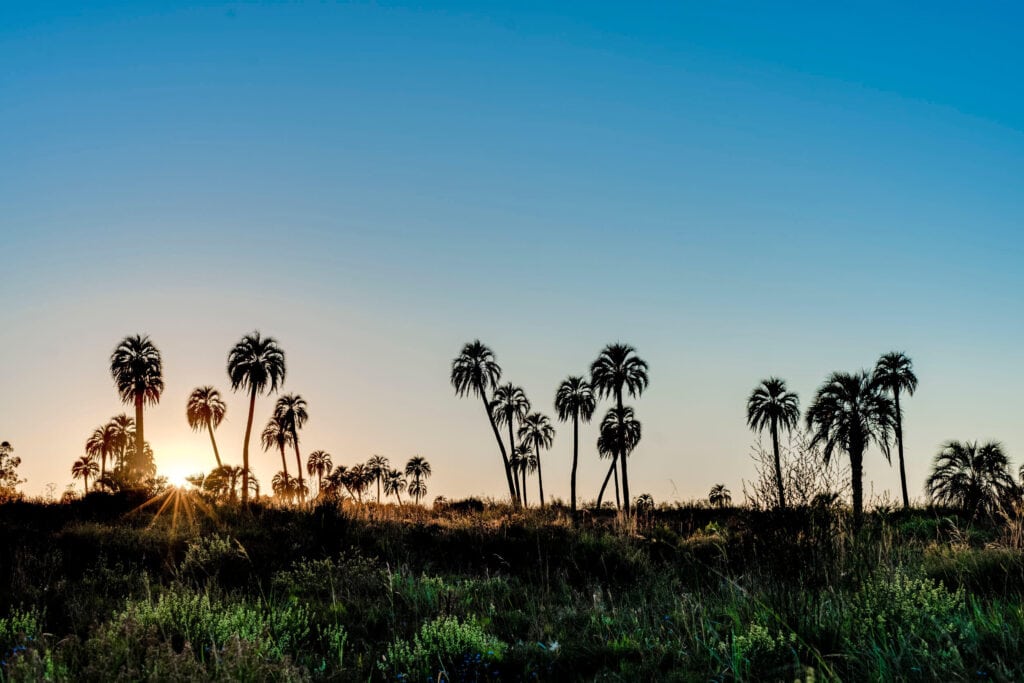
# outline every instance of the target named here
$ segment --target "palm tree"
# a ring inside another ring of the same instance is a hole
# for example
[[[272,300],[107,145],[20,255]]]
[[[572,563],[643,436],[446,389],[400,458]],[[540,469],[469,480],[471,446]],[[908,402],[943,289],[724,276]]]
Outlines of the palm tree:
[[[392,469],[385,473],[383,480],[384,491],[388,495],[395,495],[399,505],[402,505],[400,495],[402,490],[406,489],[407,483],[406,477],[401,471]]]
[[[318,495],[322,490],[322,484],[324,475],[330,473],[332,466],[332,460],[330,454],[322,450],[317,450],[310,453],[307,459],[307,473],[311,476],[316,475],[318,484]]]
[[[412,479],[409,484],[409,494],[414,497],[417,505],[421,497],[427,494],[427,489],[424,480],[430,477],[432,473],[430,463],[424,458],[418,455],[411,458],[407,463],[405,467],[405,474]]]
[[[285,357],[283,351],[273,337],[263,337],[256,331],[243,337],[229,352],[227,370],[233,390],[246,390],[250,396],[249,408],[243,447],[243,465],[242,504],[247,504],[249,488],[248,480],[250,471],[249,456],[249,444],[252,428],[256,396],[267,391],[274,393],[285,378]]]
[[[366,466],[370,476],[377,484],[377,503],[380,504],[382,481],[389,471],[389,462],[386,457],[378,455],[373,455],[367,462]]]
[[[917,387],[918,381],[913,369],[912,360],[903,352],[891,352],[882,355],[875,366],[874,378],[877,383],[892,393],[895,407],[895,433],[897,445],[904,508],[909,508],[909,500],[905,469],[903,436],[902,429],[902,413],[900,405],[900,394],[902,390],[912,397]]]
[[[863,454],[872,442],[878,445],[888,461],[890,457],[889,440],[894,420],[894,405],[867,371],[854,373],[834,372],[819,389],[814,400],[805,417],[807,427],[812,433],[811,447],[824,444],[823,456],[827,464],[835,450],[845,451],[850,457],[853,499],[854,525],[859,527],[862,519],[863,505]]]
[[[261,434],[261,446],[265,452],[275,447],[279,450],[282,461],[282,471],[287,475],[287,467],[285,449],[287,445],[291,443],[291,433],[282,419],[278,415],[273,415],[268,421]]]
[[[223,400],[219,391],[211,386],[202,386],[193,390],[188,399],[186,411],[187,420],[190,426],[195,432],[204,428],[208,430],[218,468],[222,465],[214,435],[214,430],[223,421],[226,411],[226,404]]]
[[[617,461],[620,456],[624,462],[638,444],[642,435],[642,427],[640,422],[636,419],[632,408],[627,405],[622,408],[611,408],[602,421],[597,445],[599,456],[612,458],[612,464],[601,487],[597,500],[597,507],[600,508],[602,498],[608,483],[615,471]],[[616,492],[618,482],[616,478]]]
[[[516,492],[509,463],[508,455],[489,407],[487,392],[496,386],[501,376],[501,369],[496,362],[492,351],[478,340],[464,345],[458,357],[453,360],[451,371],[451,383],[459,397],[472,394],[480,397],[482,401],[499,448],[506,475],[509,494],[514,504],[517,500]]]
[[[522,496],[521,503],[523,507],[528,507],[528,499],[526,483],[528,472],[533,472],[536,468],[536,461],[529,446],[524,444],[520,444],[514,447],[510,461],[510,467],[515,475],[516,483],[516,490],[520,492]]]
[[[514,423],[517,419],[521,425],[523,420],[530,411],[530,403],[522,388],[508,383],[495,388],[489,407],[492,419],[499,426],[507,425],[509,436],[509,452],[515,449],[515,440],[513,434]],[[516,490],[517,496],[522,498],[522,491]],[[518,483],[518,478],[514,478],[514,482]]]
[[[640,495],[635,499],[634,504],[638,512],[650,514],[655,509],[655,502],[652,495],[648,493],[645,493]]]
[[[95,429],[86,441],[85,448],[86,455],[95,458],[100,458],[100,480],[106,480],[106,464],[108,456],[112,456],[117,450],[119,442],[119,434],[116,427],[110,422]]]
[[[550,449],[553,443],[555,431],[548,417],[539,413],[532,413],[524,419],[517,434],[526,447],[533,447],[537,466],[540,502],[542,509],[545,505],[540,449]]]
[[[557,390],[554,404],[559,420],[564,422],[571,418],[573,423],[573,456],[571,472],[571,511],[574,518],[577,510],[577,499],[576,490],[579,436],[578,431],[580,421],[590,422],[596,407],[596,399],[592,388],[587,380],[581,377],[571,376],[563,381]]]
[[[366,465],[362,464],[358,464],[348,469],[346,480],[347,487],[350,491],[355,493],[358,503],[362,505],[362,494],[370,483],[370,477]]]
[[[164,386],[162,374],[162,360],[160,352],[146,335],[126,336],[117,346],[110,357],[110,369],[122,402],[126,404],[134,404],[135,408],[136,443],[135,454],[136,461],[132,468],[138,468],[144,457],[143,446],[145,442],[144,435],[143,408],[145,404],[155,405],[159,402]]]
[[[275,494],[285,502],[290,503],[295,495],[296,489],[296,482],[295,478],[282,471],[275,474],[272,480],[272,489]]]
[[[1016,485],[1010,472],[1008,458],[1000,443],[990,442],[981,446],[976,442],[949,441],[944,445],[934,461],[933,471],[926,483],[926,489],[933,500],[944,505],[960,507],[965,513],[975,516],[979,514],[993,514],[1016,490]]]
[[[710,490],[708,498],[709,503],[713,506],[721,508],[726,507],[732,503],[731,493],[727,487],[723,484],[716,484]]]
[[[340,499],[342,495],[341,488],[347,488],[345,480],[347,476],[347,468],[343,465],[339,465],[324,477],[327,483],[325,491],[329,496]]]
[[[90,456],[86,455],[81,457],[75,461],[71,469],[72,476],[76,479],[84,479],[84,488],[83,495],[88,494],[88,482],[90,476],[95,476],[100,470],[94,459]]]
[[[135,433],[135,420],[123,413],[121,414],[114,416],[108,424],[112,427],[115,435],[115,447],[119,453],[115,469],[124,467],[125,461],[125,454],[129,444],[134,443]]]
[[[301,492],[306,489],[302,475],[302,462],[300,456],[298,430],[303,427],[308,418],[306,401],[298,394],[285,394],[280,397],[276,404],[274,414],[282,423],[289,432],[297,461],[297,491]]]
[[[772,440],[779,509],[786,509],[784,485],[782,475],[779,441],[780,428],[788,433],[797,427],[799,420],[799,401],[797,395],[788,390],[784,380],[775,377],[771,377],[762,381],[752,392],[747,403],[747,423],[750,428],[761,433],[768,426]]]
[[[591,383],[596,394],[600,397],[614,396],[616,403],[616,407],[621,413],[623,409],[623,391],[628,390],[630,397],[639,397],[649,384],[647,363],[637,356],[634,348],[626,344],[617,343],[606,346],[591,366]],[[617,462],[621,460],[622,493],[625,511],[628,516],[630,509],[630,503],[626,454],[620,450],[613,459],[613,469]]]

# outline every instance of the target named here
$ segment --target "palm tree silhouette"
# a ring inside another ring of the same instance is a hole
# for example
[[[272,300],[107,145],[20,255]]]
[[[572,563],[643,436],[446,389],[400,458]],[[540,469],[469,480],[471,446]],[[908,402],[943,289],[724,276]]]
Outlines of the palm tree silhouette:
[[[639,397],[649,384],[647,363],[637,356],[634,348],[626,344],[617,343],[606,346],[591,366],[591,383],[596,394],[600,397],[614,396],[616,403],[616,407],[621,413],[623,409],[623,390],[628,390],[630,397]],[[613,459],[613,468],[621,461],[622,492],[625,511],[628,516],[630,509],[630,503],[628,479],[628,471],[625,453],[621,451],[616,453]]]
[[[389,461],[385,456],[375,455],[368,460],[366,465],[371,479],[375,481],[377,485],[377,503],[380,504],[381,492],[381,488],[384,477],[389,473]]]
[[[287,475],[287,467],[285,449],[291,442],[291,433],[280,417],[273,415],[269,419],[261,434],[261,445],[264,451],[268,451],[275,447],[279,450],[282,461],[282,471]]]
[[[362,505],[362,494],[366,489],[370,482],[370,476],[365,464],[360,463],[355,465],[348,469],[346,479],[347,487],[350,491],[355,493],[358,503]]]
[[[283,502],[290,503],[295,496],[297,484],[296,479],[285,472],[277,472],[272,479],[272,490]]]
[[[294,394],[285,394],[280,397],[276,404],[274,414],[281,422],[284,427],[289,431],[297,462],[297,485],[296,489],[299,493],[301,498],[305,489],[305,485],[302,475],[302,462],[300,456],[298,430],[302,428],[308,419],[307,405],[305,400],[300,395]]]
[[[590,422],[596,407],[596,399],[592,388],[587,380],[581,377],[570,376],[561,383],[556,392],[554,405],[559,420],[564,422],[571,418],[573,423],[573,456],[571,472],[571,512],[575,520],[577,508],[577,498],[576,489],[578,458],[578,447],[579,437],[578,430],[580,421]]]
[[[959,507],[966,513],[975,516],[982,514],[994,514],[999,508],[1016,490],[1016,485],[1010,472],[1007,456],[1000,443],[992,442],[979,446],[978,442],[968,442],[950,441],[943,445],[941,450],[934,460],[933,472],[926,482],[926,490],[934,501],[944,505]]]
[[[459,355],[452,361],[451,376],[451,383],[457,395],[462,396],[472,394],[480,397],[482,401],[499,448],[507,480],[509,494],[514,504],[518,501],[509,463],[509,458],[496,423],[490,410],[487,395],[488,390],[496,387],[501,375],[501,369],[496,362],[492,351],[478,339],[464,345]]]
[[[720,508],[726,507],[732,502],[731,493],[727,487],[723,484],[716,484],[711,489],[709,493],[708,500],[711,505]]]
[[[188,399],[186,413],[189,425],[195,432],[204,428],[208,430],[218,468],[222,465],[214,435],[214,430],[223,421],[226,411],[226,404],[223,400],[219,391],[211,386],[202,386],[193,390]]]
[[[135,433],[135,423],[134,419],[122,413],[113,417],[108,424],[112,427],[115,435],[115,446],[119,453],[115,469],[119,469],[125,467],[125,454],[129,444],[134,443]]]
[[[614,476],[617,460],[621,456],[623,463],[636,447],[642,437],[642,427],[640,422],[636,420],[633,409],[627,405],[622,408],[610,408],[601,422],[597,445],[599,456],[611,458],[612,464],[604,480],[597,499],[597,506],[599,510],[609,479]],[[617,482],[616,478],[616,487],[617,505],[619,504]],[[625,498],[625,490],[622,497]]]
[[[88,494],[88,483],[90,475],[94,477],[100,470],[94,459],[91,456],[85,455],[76,460],[72,466],[71,472],[74,479],[84,479],[84,488],[83,495]]]
[[[330,473],[332,466],[332,460],[330,454],[322,450],[315,450],[308,455],[307,460],[307,473],[311,476],[316,475],[318,484],[317,488],[318,494],[322,492],[324,475]]]
[[[245,336],[229,351],[227,370],[234,391],[241,389],[247,391],[250,397],[249,408],[243,447],[243,465],[242,504],[246,505],[248,501],[250,464],[249,463],[249,448],[256,397],[266,391],[273,394],[285,378],[285,357],[283,351],[273,337],[262,337],[257,330]]]
[[[162,371],[162,359],[160,353],[147,335],[126,336],[117,346],[110,357],[110,369],[122,402],[126,404],[134,404],[136,435],[135,461],[132,465],[132,469],[140,468],[144,460],[144,435],[143,408],[145,404],[155,405],[159,402],[164,386]]]
[[[539,413],[532,413],[524,419],[517,434],[524,445],[533,448],[537,467],[540,502],[541,508],[545,507],[545,502],[542,475],[541,458],[540,449],[549,449],[553,443],[555,431],[548,417]]]
[[[385,473],[383,480],[384,490],[387,495],[395,495],[400,506],[402,504],[400,496],[401,492],[407,487],[407,480],[403,473],[397,470],[392,469]]]
[[[515,440],[513,434],[514,423],[517,419],[521,425],[523,420],[530,411],[530,403],[522,388],[508,383],[495,388],[489,407],[492,419],[499,426],[507,425],[509,434],[509,452],[515,449]],[[517,487],[516,494],[521,499],[522,494]],[[518,483],[517,476],[513,483]]]
[[[532,471],[536,469],[536,462],[534,458],[530,447],[524,444],[514,446],[510,460],[510,468],[515,476],[516,484],[516,490],[521,494],[522,498],[521,503],[523,507],[528,507],[528,498],[526,485],[528,472]]]
[[[409,494],[414,497],[417,505],[419,505],[419,501],[422,496],[426,495],[427,489],[424,480],[430,477],[432,473],[430,463],[424,458],[418,455],[411,458],[407,463],[405,467],[405,474],[412,479],[409,483]]]
[[[865,370],[857,373],[834,372],[819,389],[814,400],[805,417],[807,427],[812,433],[811,446],[823,444],[823,456],[827,464],[835,450],[845,451],[850,457],[853,500],[854,524],[858,528],[862,520],[863,506],[863,454],[872,442],[878,445],[889,462],[890,460],[889,440],[894,421],[894,404]]]
[[[786,508],[784,485],[782,475],[779,441],[779,429],[790,432],[797,427],[799,420],[799,402],[796,394],[788,391],[784,380],[775,377],[771,377],[762,381],[752,392],[747,403],[747,423],[750,428],[758,432],[763,432],[765,428],[769,428],[772,440],[779,509]]]
[[[895,433],[897,445],[904,508],[909,508],[909,500],[905,469],[902,424],[902,411],[900,405],[900,394],[903,390],[911,397],[917,389],[918,381],[913,369],[912,360],[903,352],[891,352],[882,355],[875,366],[874,375],[875,381],[891,393],[894,399],[895,411]]]
[[[106,464],[108,456],[112,456],[117,451],[119,442],[119,434],[116,427],[110,422],[95,429],[86,441],[85,448],[86,455],[95,458],[100,458],[100,481],[104,481],[106,477]]]

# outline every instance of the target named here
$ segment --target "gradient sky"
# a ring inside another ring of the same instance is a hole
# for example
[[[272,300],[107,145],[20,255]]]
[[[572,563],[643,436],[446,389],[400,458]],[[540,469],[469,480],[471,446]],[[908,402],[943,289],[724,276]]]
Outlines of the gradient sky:
[[[712,483],[725,482],[736,496],[753,471],[743,403],[760,378],[785,377],[805,406],[829,371],[868,368],[882,351],[906,350],[913,358],[922,385],[904,406],[911,494],[920,498],[931,458],[945,439],[1001,439],[1016,464],[1024,460],[1023,343],[1024,15],[1018,3],[928,3],[900,8],[890,3],[715,3],[245,4],[4,2],[0,10],[0,437],[14,443],[30,494],[70,483],[69,468],[91,430],[121,410],[108,369],[109,353],[124,334],[149,333],[164,354],[166,390],[160,405],[147,411],[146,431],[162,471],[176,478],[214,464],[207,436],[188,431],[183,408],[190,389],[209,382],[226,393],[230,410],[218,436],[224,459],[239,462],[246,400],[230,392],[224,366],[230,345],[253,328],[280,339],[288,360],[287,390],[306,396],[312,417],[301,435],[304,451],[323,448],[347,465],[381,453],[397,464],[418,453],[434,464],[429,496],[501,495],[506,484],[480,401],[456,399],[448,383],[449,363],[464,342],[479,337],[494,349],[506,375],[549,415],[555,387],[565,375],[583,373],[605,342],[629,341],[650,364],[651,388],[636,404],[644,439],[631,460],[631,488],[661,501],[705,496]],[[562,428],[544,463],[548,495],[567,496],[572,429]],[[868,492],[898,497],[898,474],[876,450],[867,455]],[[605,467],[595,462],[593,424],[582,431],[581,495],[594,497]],[[256,451],[255,470],[268,482],[279,456]],[[257,428],[270,416],[273,397],[257,402]]]

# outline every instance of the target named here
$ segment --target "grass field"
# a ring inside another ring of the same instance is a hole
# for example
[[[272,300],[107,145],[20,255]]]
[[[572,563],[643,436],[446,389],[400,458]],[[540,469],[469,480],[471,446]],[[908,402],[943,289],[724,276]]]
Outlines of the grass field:
[[[217,507],[188,524],[182,498],[176,525],[170,507],[154,520],[154,506],[132,513],[140,501],[125,495],[94,494],[69,504],[12,503],[0,507],[0,654],[3,680],[319,680],[486,681],[499,680],[1022,680],[1024,567],[1017,524],[972,522],[940,509],[872,513],[855,535],[843,510],[807,509],[778,513],[693,506],[654,510],[626,524],[611,511],[585,513],[575,527],[562,508],[521,512],[468,500],[438,509],[328,505],[307,509]]]

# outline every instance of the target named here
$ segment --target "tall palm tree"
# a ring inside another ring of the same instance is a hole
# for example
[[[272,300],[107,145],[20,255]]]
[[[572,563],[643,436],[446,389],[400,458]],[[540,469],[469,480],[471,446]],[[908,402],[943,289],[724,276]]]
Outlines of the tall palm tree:
[[[524,419],[518,432],[518,436],[525,446],[533,448],[537,466],[540,502],[541,508],[545,506],[540,449],[550,449],[553,443],[555,431],[548,417],[539,413],[532,413]]]
[[[332,465],[332,460],[330,454],[322,450],[315,450],[308,455],[307,462],[307,473],[311,476],[316,475],[318,484],[317,488],[318,494],[322,491],[323,477],[331,471]]]
[[[106,459],[117,451],[119,442],[119,435],[116,427],[110,422],[95,429],[86,441],[85,448],[86,455],[100,459],[100,481],[104,480],[106,476]]]
[[[523,420],[530,411],[530,403],[522,388],[507,383],[495,389],[489,407],[492,419],[498,426],[508,426],[509,446],[509,452],[515,449],[515,440],[513,435],[514,423],[518,420],[521,425]],[[522,495],[517,486],[517,496],[521,499]],[[518,478],[514,478],[514,482],[518,483]]]
[[[727,487],[723,484],[716,484],[711,489],[709,493],[708,500],[711,505],[716,507],[723,508],[732,503],[731,493]]]
[[[227,371],[234,391],[241,389],[249,393],[250,398],[248,415],[243,446],[243,465],[242,502],[243,506],[248,503],[250,465],[249,460],[249,444],[252,428],[256,396],[267,391],[274,393],[285,378],[285,355],[276,340],[271,337],[263,337],[256,331],[244,336],[230,351],[228,356]]]
[[[614,397],[617,409],[622,413],[623,407],[623,392],[628,390],[630,397],[639,397],[649,384],[647,363],[637,356],[634,348],[626,344],[617,343],[606,346],[591,366],[591,384],[598,397]],[[624,508],[627,515],[630,511],[630,502],[626,453],[619,451],[613,460],[613,469],[617,462],[621,460],[621,471]]]
[[[129,444],[133,444],[135,436],[135,420],[124,413],[122,413],[113,417],[108,424],[112,427],[115,435],[115,446],[119,454],[115,465],[115,469],[122,468],[125,466],[125,454]]]
[[[300,395],[294,394],[285,394],[280,397],[276,404],[274,414],[289,431],[297,462],[297,490],[301,493],[306,488],[302,475],[302,462],[300,456],[298,430],[302,428],[308,419],[307,405],[305,400]]]
[[[91,456],[85,455],[76,460],[72,466],[71,472],[74,479],[84,479],[84,488],[83,495],[88,494],[88,487],[89,477],[94,476],[98,473],[100,468]]]
[[[895,433],[897,445],[904,508],[909,508],[909,500],[905,469],[903,436],[902,427],[902,411],[900,405],[900,392],[906,392],[911,397],[917,389],[918,381],[913,369],[912,360],[903,352],[891,352],[882,355],[875,366],[874,375],[874,380],[891,393],[894,399],[895,411]]]
[[[110,357],[110,369],[122,402],[126,404],[134,404],[135,410],[136,442],[134,468],[138,468],[144,459],[143,447],[145,442],[144,435],[143,408],[145,404],[155,405],[159,402],[164,386],[161,354],[147,335],[126,336],[117,346]]]
[[[509,458],[495,421],[489,407],[487,392],[496,387],[501,375],[501,369],[495,360],[493,352],[478,339],[464,345],[459,355],[452,362],[450,381],[458,396],[475,395],[481,399],[497,442],[505,471],[510,498],[515,505],[517,499],[516,492],[509,463]]]
[[[609,480],[614,474],[617,460],[621,456],[623,463],[636,447],[642,436],[642,425],[635,417],[633,409],[627,405],[622,408],[611,408],[602,420],[597,445],[599,456],[611,458],[612,464],[604,480],[597,499],[597,507],[600,508],[602,499]]]
[[[784,485],[782,475],[779,440],[780,429],[790,432],[797,427],[800,415],[798,396],[788,390],[784,380],[774,377],[763,380],[752,392],[747,403],[747,423],[750,428],[758,432],[763,432],[765,428],[769,428],[772,440],[779,509],[786,508]]]
[[[389,473],[389,462],[386,457],[378,455],[374,455],[366,463],[367,469],[372,480],[376,481],[377,487],[377,503],[380,504],[381,492],[381,488],[384,477]]]
[[[430,477],[432,473],[430,463],[424,458],[418,455],[411,458],[407,463],[405,467],[405,474],[412,479],[409,483],[409,494],[414,497],[417,505],[421,497],[427,494],[426,484],[424,480]]]
[[[202,386],[193,390],[188,399],[186,410],[186,414],[189,425],[195,432],[204,428],[208,430],[218,468],[222,465],[214,435],[214,430],[223,420],[226,413],[226,404],[222,398],[220,392],[212,386]]]
[[[854,526],[860,526],[863,510],[863,454],[872,442],[878,445],[888,461],[890,457],[889,442],[895,415],[894,404],[865,370],[857,373],[834,372],[819,389],[813,402],[805,416],[807,428],[812,432],[811,446],[823,445],[823,454],[826,464],[837,449],[849,454],[851,466],[851,481],[853,496]]]
[[[570,376],[561,383],[556,392],[554,406],[559,419],[564,422],[571,418],[573,423],[573,456],[571,472],[571,511],[574,518],[577,510],[577,498],[576,489],[578,458],[578,447],[579,437],[578,430],[580,421],[590,422],[596,407],[596,399],[592,388],[585,378],[574,376]]]
[[[400,494],[407,486],[407,479],[401,471],[392,469],[385,473],[383,480],[384,490],[387,495],[395,495],[400,506],[402,504]]]
[[[1016,491],[1016,485],[1010,472],[1008,458],[1000,443],[992,442],[979,446],[978,442],[968,442],[950,441],[943,445],[941,450],[934,460],[933,471],[926,483],[926,489],[930,497],[937,503],[961,508],[965,513],[973,515],[995,513],[1003,502]]]

